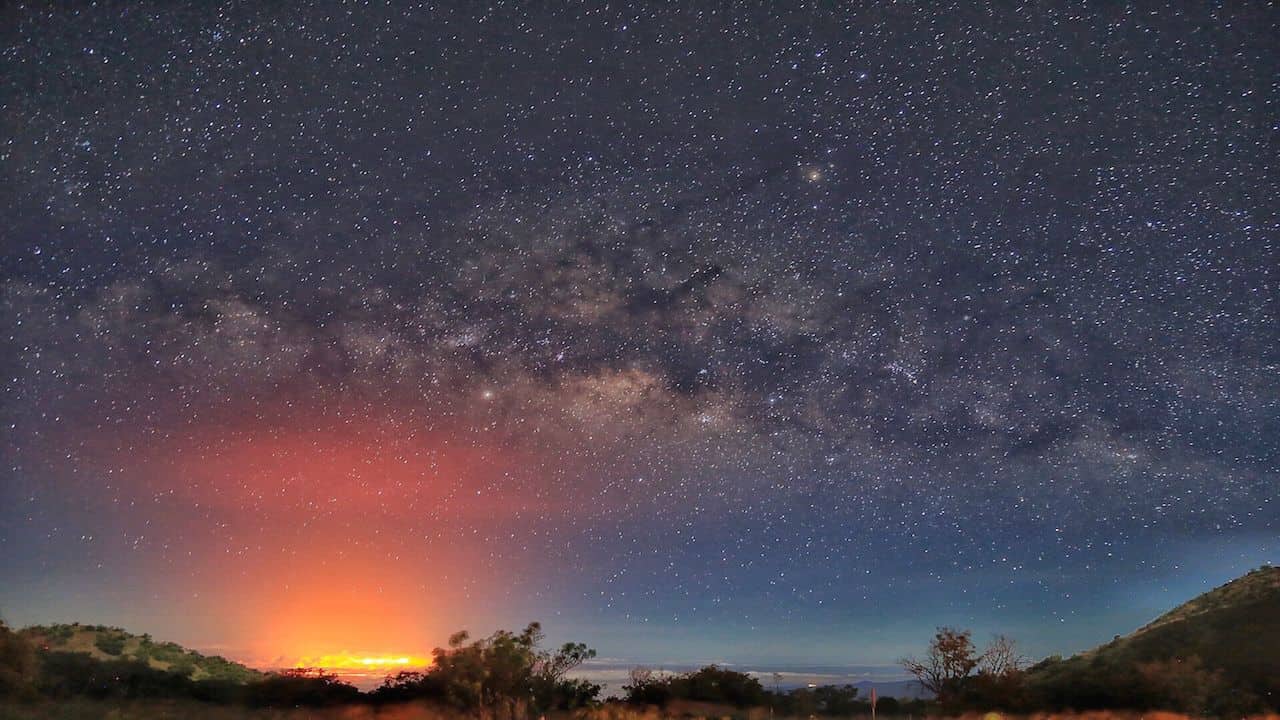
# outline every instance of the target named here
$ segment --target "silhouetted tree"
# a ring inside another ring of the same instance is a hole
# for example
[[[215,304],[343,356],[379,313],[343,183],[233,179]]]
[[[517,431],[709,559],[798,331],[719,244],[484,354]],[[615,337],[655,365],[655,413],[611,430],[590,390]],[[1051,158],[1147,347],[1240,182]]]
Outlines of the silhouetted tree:
[[[959,692],[961,683],[977,668],[981,660],[972,641],[970,631],[941,626],[930,644],[927,654],[922,661],[909,656],[900,660],[900,664],[919,681],[924,688],[935,695],[941,703],[953,701]]]
[[[439,699],[443,697],[443,691],[436,677],[432,673],[421,671],[409,671],[405,670],[386,677],[381,685],[369,694],[372,699],[379,702],[401,702],[418,699]]]
[[[847,716],[870,713],[870,704],[862,701],[858,697],[858,687],[845,685],[823,685],[815,687],[797,688],[776,699],[781,701],[777,703],[785,714],[802,717],[814,715]]]
[[[857,696],[859,692],[857,686],[847,685],[823,685],[813,689],[818,712],[826,715],[849,716],[861,711],[861,704]]]
[[[534,666],[532,670],[532,685],[535,708],[541,711],[552,709],[569,710],[588,705],[599,695],[601,687],[584,679],[567,679],[566,674],[596,656],[596,651],[581,643],[566,643],[554,652],[536,651]],[[537,629],[534,639],[535,648],[542,637],[540,627],[536,622],[530,625]]]
[[[986,674],[998,677],[1005,677],[1024,670],[1028,664],[1028,660],[1018,651],[1014,640],[1003,634],[996,634],[980,656],[978,669],[980,674]]]
[[[307,707],[330,706],[352,702],[359,697],[359,690],[347,683],[340,681],[338,676],[319,668],[293,668],[270,676],[249,686],[247,696],[250,704],[262,706],[285,707]]]
[[[1008,711],[1017,711],[1029,708],[1030,699],[1026,682],[1025,669],[1028,661],[1018,652],[1015,641],[1004,635],[996,635],[979,657],[976,675],[960,679],[958,689],[959,698],[964,706],[981,711],[997,709]]]
[[[435,663],[423,679],[413,680],[421,687],[436,693],[441,700],[460,709],[495,717],[515,718],[532,711],[543,712],[553,709],[571,709],[593,702],[600,690],[599,686],[585,681],[567,679],[566,674],[594,656],[596,652],[579,643],[567,643],[554,652],[538,649],[543,636],[540,624],[531,622],[521,633],[499,631],[486,638],[471,642],[468,633],[460,632],[450,638],[448,647],[434,650]]]
[[[710,665],[692,672],[683,674],[659,676],[644,668],[637,668],[632,671],[630,682],[623,687],[628,703],[661,706],[674,699],[690,700],[731,704],[740,707],[764,705],[766,694],[763,687],[757,679],[747,674]]]
[[[635,667],[630,670],[628,683],[623,686],[624,698],[627,702],[638,705],[665,706],[671,698],[670,686],[662,675],[647,667]]]
[[[712,702],[722,702],[741,707],[763,705],[765,697],[763,687],[757,679],[747,674],[725,669],[713,664],[686,675],[676,676],[672,681],[676,696],[692,700]]]

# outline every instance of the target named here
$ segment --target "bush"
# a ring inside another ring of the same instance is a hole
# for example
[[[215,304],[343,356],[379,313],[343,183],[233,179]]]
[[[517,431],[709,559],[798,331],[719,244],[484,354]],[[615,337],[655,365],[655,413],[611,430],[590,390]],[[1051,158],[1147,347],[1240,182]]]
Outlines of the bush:
[[[299,668],[272,675],[245,688],[249,704],[258,706],[289,707],[305,706],[309,707],[330,706],[353,702],[361,695],[356,688],[339,680],[337,676],[315,668]]]
[[[190,697],[192,689],[192,681],[182,676],[151,668],[145,663],[132,660],[118,659],[99,661],[84,653],[60,652],[48,652],[44,656],[37,682],[38,689],[47,696],[57,698],[84,696],[94,698],[157,698]]]
[[[4,623],[0,621],[0,697],[25,697],[35,693],[34,683],[38,666],[35,648],[27,639],[10,630]]]
[[[113,632],[101,632],[101,630],[95,640],[95,647],[107,654],[113,656],[119,656],[123,651],[126,643],[126,639],[123,635]]]
[[[401,671],[385,678],[381,686],[370,693],[372,699],[377,702],[403,702],[426,699],[439,700],[444,697],[444,688],[438,678],[431,673],[419,671]]]
[[[632,672],[630,684],[623,687],[627,701],[634,704],[663,706],[675,699],[728,704],[738,707],[759,706],[765,703],[766,693],[758,680],[750,675],[710,665],[693,672],[677,675],[659,676],[641,669]]]
[[[184,657],[194,663],[196,669],[202,670],[205,676],[211,680],[218,680],[243,684],[257,681],[262,679],[261,673],[236,663],[232,662],[221,656],[203,656],[193,653]],[[182,663],[181,659],[174,662]]]
[[[190,677],[196,670],[196,664],[194,660],[190,658],[184,658],[172,663],[168,667],[168,671],[174,673],[181,675],[185,677]]]
[[[434,650],[434,665],[422,679],[403,675],[402,681],[389,687],[388,694],[392,695],[417,689],[461,710],[493,714],[503,712],[512,715],[528,710],[539,712],[573,709],[593,702],[600,689],[599,685],[565,678],[567,673],[595,655],[595,651],[579,643],[567,643],[553,652],[538,647],[543,636],[539,623],[531,623],[521,632],[499,631],[488,637],[472,641],[464,631],[451,636],[448,648]]]

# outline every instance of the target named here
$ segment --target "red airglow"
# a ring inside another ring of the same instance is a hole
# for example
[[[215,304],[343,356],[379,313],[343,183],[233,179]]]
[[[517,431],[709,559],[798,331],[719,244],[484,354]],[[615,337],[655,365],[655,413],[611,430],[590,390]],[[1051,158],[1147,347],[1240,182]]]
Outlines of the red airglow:
[[[482,626],[494,608],[478,603],[509,587],[516,568],[503,567],[485,537],[516,518],[558,512],[531,484],[538,479],[536,459],[486,444],[470,433],[463,440],[442,431],[412,431],[396,420],[333,423],[297,417],[289,422],[250,422],[189,428],[160,439],[131,435],[128,428],[111,428],[85,445],[76,462],[82,467],[113,468],[109,492],[147,521],[131,533],[148,537],[142,548],[155,576],[150,582],[170,595],[163,603],[183,608],[183,633],[213,636],[231,649],[219,652],[260,667],[289,667],[311,658],[408,658],[413,668],[456,629]],[[137,628],[163,637],[164,627]]]
[[[310,512],[323,512],[339,502],[346,513],[405,507],[405,503],[426,503],[435,507],[459,499],[468,505],[475,485],[489,484],[509,468],[511,455],[480,447],[457,444],[439,436],[397,437],[384,430],[360,431],[307,430],[250,435],[236,434],[196,443],[182,441],[166,444],[158,461],[184,473],[192,482],[187,486],[206,501],[237,506],[267,505],[274,509],[293,507]]]
[[[439,624],[438,618],[457,617],[465,603],[448,588],[436,593],[407,578],[396,577],[410,568],[398,568],[366,558],[320,564],[304,570],[286,569],[289,583],[263,589],[259,611],[244,619],[254,639],[254,655],[273,658],[272,665],[340,667],[334,664],[305,660],[341,656],[387,656],[426,657],[440,637],[448,635],[450,627]]]

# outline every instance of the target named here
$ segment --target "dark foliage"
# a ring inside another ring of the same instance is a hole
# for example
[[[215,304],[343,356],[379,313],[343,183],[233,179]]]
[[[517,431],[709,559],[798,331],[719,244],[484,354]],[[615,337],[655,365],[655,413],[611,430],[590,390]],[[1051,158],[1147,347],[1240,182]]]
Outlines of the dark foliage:
[[[477,641],[460,632],[435,654],[429,670],[398,673],[368,695],[320,670],[296,670],[265,676],[219,657],[208,657],[115,628],[73,625],[28,628],[17,634],[0,622],[0,698],[183,699],[258,707],[325,707],[367,700],[379,703],[421,701],[497,720],[513,720],[585,707],[595,703],[601,687],[568,674],[596,654],[581,643],[567,643],[551,651],[540,648],[542,629],[534,622],[520,632],[500,631]],[[1183,605],[1135,633],[1073,658],[1051,657],[1027,668],[1010,639],[998,636],[979,653],[966,630],[940,628],[924,659],[907,665],[945,693],[940,702],[880,698],[877,709],[882,716],[961,712],[1041,713],[1068,710],[1171,710],[1199,716],[1235,717],[1280,708],[1280,670],[1275,663],[1275,618],[1280,616],[1280,575],[1267,567]],[[711,665],[685,674],[661,674],[637,667],[624,689],[629,704],[666,706],[675,700],[772,709],[778,716],[869,716],[870,704],[853,686],[824,686],[771,694],[751,675]],[[96,646],[113,657],[102,661],[87,653],[59,651],[57,645],[92,632]]]
[[[336,675],[315,668],[299,668],[272,675],[263,680],[246,686],[245,698],[248,704],[255,706],[286,707],[318,707],[339,705],[353,702],[359,699],[361,695],[358,689],[338,679]]]
[[[566,678],[567,673],[595,655],[595,651],[579,643],[568,643],[553,651],[539,649],[542,633],[539,623],[532,623],[519,633],[500,631],[486,638],[472,641],[465,632],[455,634],[447,647],[434,651],[434,665],[427,671],[406,671],[387,678],[370,696],[380,702],[428,700],[468,712],[514,717],[522,714],[581,708],[595,702],[602,687],[586,680]]]
[[[747,674],[721,668],[715,665],[710,665],[693,672],[675,675],[660,675],[641,669],[633,672],[629,684],[623,687],[628,702],[635,704],[664,706],[669,702],[676,699],[729,704],[737,707],[760,706],[765,705],[767,697],[763,687],[757,679]]]
[[[357,700],[361,694],[353,686],[339,681],[335,676],[319,672],[291,671],[246,684],[220,679],[194,681],[180,673],[154,669],[143,661],[118,659],[102,661],[83,653],[47,652],[43,656],[36,686],[42,696],[53,698],[85,697],[99,699],[183,698],[224,704],[241,703],[257,706],[287,707],[336,705]]]
[[[35,647],[28,641],[0,621],[0,698],[16,697],[23,698],[35,694],[35,682],[38,665]]]
[[[43,654],[37,686],[42,695],[55,698],[82,697],[100,698],[191,697],[194,682],[184,676],[151,668],[146,662],[118,659],[100,661],[84,653],[48,652]]]
[[[915,677],[922,687],[930,692],[943,704],[949,704],[956,700],[960,694],[964,683],[974,670],[978,668],[982,660],[972,640],[970,631],[946,627],[938,628],[923,660],[910,657],[900,660],[904,668]]]
[[[1026,682],[1031,704],[1043,709],[1168,709],[1193,714],[1234,715],[1280,709],[1280,618],[1280,569],[1265,566],[1183,604],[1130,636],[1117,638],[1091,652],[1067,659],[1050,658],[1029,668]]]
[[[134,635],[120,628],[97,625],[83,625],[73,623],[27,627],[19,633],[39,649],[51,652],[77,652],[70,644],[77,635],[92,634],[92,643],[101,652],[121,660],[134,660],[150,664],[156,670],[171,672],[202,680],[222,680],[243,684],[263,679],[263,674],[219,656],[206,656],[171,642],[155,642],[148,634]]]
[[[414,700],[442,700],[445,694],[439,679],[431,673],[419,671],[401,671],[384,679],[383,683],[369,694],[374,701],[382,703],[396,703]]]
[[[104,632],[98,634],[95,640],[95,646],[107,655],[118,656],[125,650],[126,638],[123,634],[112,632]]]
[[[861,702],[858,696],[858,689],[850,685],[825,685],[811,688],[799,688],[779,697],[773,704],[776,710],[785,715],[807,716],[818,715],[845,716],[856,714],[866,710],[869,714],[869,702]]]
[[[366,696],[334,675],[319,669],[297,669],[265,676],[219,657],[207,657],[170,643],[156,643],[148,636],[133,636],[115,628],[76,625],[29,628],[26,637],[0,624],[0,696],[58,699],[87,698],[100,700],[183,699],[258,707],[325,707],[367,700],[378,702],[424,700],[491,717],[517,717],[554,710],[572,710],[594,703],[602,688],[588,680],[568,678],[567,674],[596,653],[580,643],[568,643],[553,651],[540,649],[541,627],[534,622],[519,633],[500,631],[489,637],[471,642],[464,632],[453,637],[448,648],[435,650],[435,664],[426,672],[403,672],[386,680],[383,686]],[[102,661],[85,652],[70,652],[47,648],[65,642],[80,632],[95,632],[94,645],[113,657]],[[133,637],[139,638],[134,649],[125,653]],[[33,640],[46,647],[42,652]]]

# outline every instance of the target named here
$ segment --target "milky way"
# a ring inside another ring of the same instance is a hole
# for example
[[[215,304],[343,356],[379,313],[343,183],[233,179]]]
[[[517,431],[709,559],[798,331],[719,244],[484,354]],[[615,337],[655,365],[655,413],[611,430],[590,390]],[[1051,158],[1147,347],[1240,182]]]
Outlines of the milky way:
[[[744,8],[714,12],[611,4],[560,9],[313,5],[277,11],[249,7],[5,9],[0,26],[4,470],[0,494],[0,611],[14,620],[110,622],[253,659],[325,654],[356,644],[403,653],[442,642],[448,632],[544,620],[553,636],[586,639],[611,658],[641,661],[888,663],[945,622],[1014,633],[1034,652],[1067,652],[1095,643],[1280,552],[1280,330],[1277,326],[1277,12],[1263,3],[1080,11],[1006,7]]]

